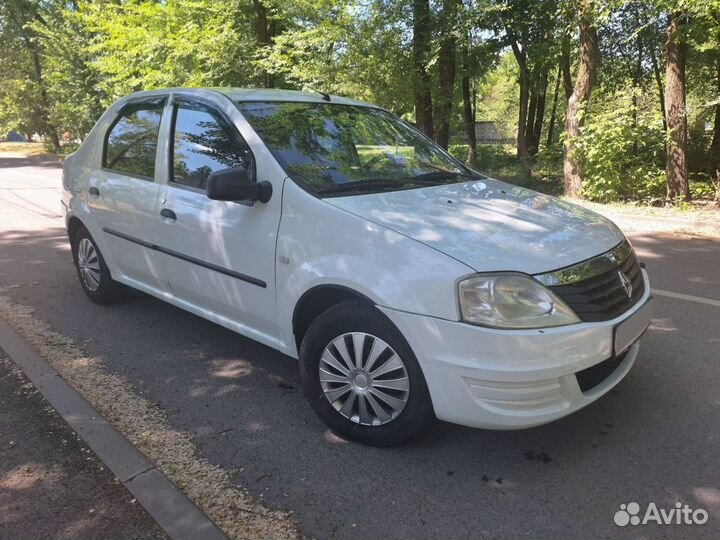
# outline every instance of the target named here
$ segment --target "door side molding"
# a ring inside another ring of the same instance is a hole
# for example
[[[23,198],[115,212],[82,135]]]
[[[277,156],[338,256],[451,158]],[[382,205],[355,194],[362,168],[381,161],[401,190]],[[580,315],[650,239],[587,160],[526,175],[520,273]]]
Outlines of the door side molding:
[[[225,268],[178,252],[170,249],[159,246],[103,226],[103,231],[108,234],[159,252],[214,271],[263,288],[267,288],[267,283],[260,279]]]

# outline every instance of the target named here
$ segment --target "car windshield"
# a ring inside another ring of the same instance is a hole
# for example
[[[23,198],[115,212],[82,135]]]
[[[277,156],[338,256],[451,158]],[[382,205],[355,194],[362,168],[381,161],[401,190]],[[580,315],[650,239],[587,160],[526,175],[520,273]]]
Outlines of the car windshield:
[[[467,181],[472,172],[450,156],[416,130],[392,114],[370,107],[325,103],[289,102],[239,102],[239,108],[290,177],[306,189],[322,197],[363,193],[380,192]]]

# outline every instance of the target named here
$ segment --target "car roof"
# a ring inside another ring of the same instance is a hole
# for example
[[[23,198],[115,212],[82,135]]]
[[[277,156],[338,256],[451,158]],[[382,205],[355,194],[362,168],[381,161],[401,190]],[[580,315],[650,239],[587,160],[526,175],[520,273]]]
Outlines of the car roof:
[[[236,102],[265,102],[269,101],[284,102],[294,102],[327,103],[326,95],[319,92],[309,92],[279,89],[251,88],[223,87],[198,88],[171,88],[136,92],[126,97],[126,99],[155,96],[177,92],[181,92],[185,94],[196,92],[200,94],[210,92],[221,94]],[[375,107],[370,104],[335,95],[329,95],[330,103]]]

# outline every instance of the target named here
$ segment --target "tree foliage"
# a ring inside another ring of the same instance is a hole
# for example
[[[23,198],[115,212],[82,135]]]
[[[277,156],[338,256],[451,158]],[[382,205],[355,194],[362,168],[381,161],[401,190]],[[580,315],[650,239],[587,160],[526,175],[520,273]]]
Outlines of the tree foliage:
[[[0,130],[40,136],[51,146],[82,139],[105,108],[120,96],[141,89],[183,86],[263,86],[331,92],[378,104],[416,124],[441,144],[467,144],[467,156],[481,170],[488,150],[476,150],[474,121],[491,121],[504,138],[515,140],[517,155],[527,175],[557,158],[562,140],[575,148],[565,157],[577,166],[575,194],[608,201],[613,198],[658,200],[658,179],[667,179],[669,203],[686,188],[679,181],[691,180],[691,195],[709,191],[692,185],[717,183],[720,201],[720,0],[423,0],[166,0],[0,0]],[[572,96],[582,77],[580,15],[588,15],[600,49],[594,88],[574,102]],[[571,138],[563,134],[569,106],[573,118]],[[675,36],[668,45],[667,31],[674,19],[679,24]],[[678,87],[667,74],[682,74],[685,84]],[[685,54],[685,69],[680,68],[674,49]],[[671,167],[682,157],[686,165]]]

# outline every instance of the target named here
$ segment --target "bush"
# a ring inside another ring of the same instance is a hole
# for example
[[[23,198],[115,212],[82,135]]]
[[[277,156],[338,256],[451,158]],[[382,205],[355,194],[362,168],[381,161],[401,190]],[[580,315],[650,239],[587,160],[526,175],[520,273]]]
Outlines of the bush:
[[[698,181],[690,181],[689,187],[692,200],[714,200],[716,193],[716,187],[710,179],[708,175],[698,175]]]
[[[469,165],[474,169],[493,178],[508,182],[512,184],[549,194],[558,195],[562,193],[562,147],[555,145],[549,148],[542,147],[540,152],[533,159],[530,164],[530,170],[521,164],[517,158],[514,145],[504,144],[479,144],[477,148],[477,158],[474,164]],[[450,145],[449,152],[456,158],[464,162],[467,157],[467,145]]]
[[[652,202],[664,197],[666,182],[664,163],[664,133],[660,113],[637,108],[637,122],[633,116],[634,111],[631,93],[618,94],[587,116],[580,136],[576,141],[576,156],[584,170],[583,196],[588,199],[599,202],[608,202],[620,200],[639,200],[645,202]]]
[[[470,166],[480,171],[494,170],[500,167],[505,167],[511,165],[516,162],[514,146],[510,145],[496,144],[478,144],[476,147],[476,162]],[[455,145],[450,145],[448,150],[451,155],[465,164],[467,162],[468,144],[457,144]]]

